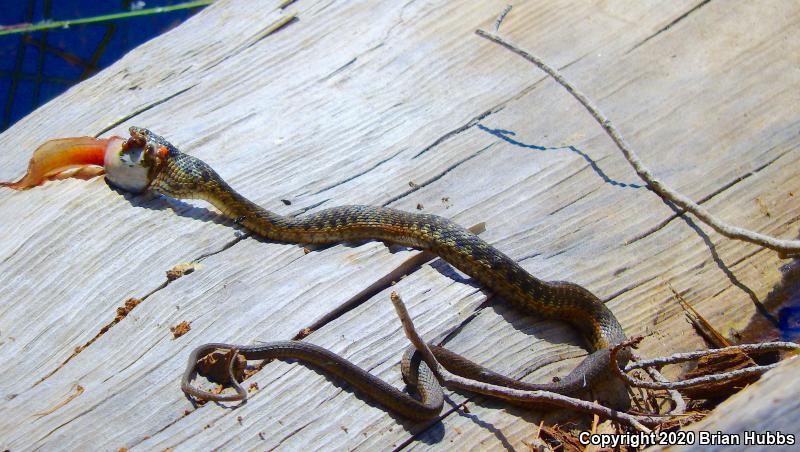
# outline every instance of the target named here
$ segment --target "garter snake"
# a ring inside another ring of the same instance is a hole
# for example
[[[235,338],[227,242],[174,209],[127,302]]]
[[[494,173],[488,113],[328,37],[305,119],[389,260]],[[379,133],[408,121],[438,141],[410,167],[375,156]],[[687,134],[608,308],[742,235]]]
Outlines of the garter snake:
[[[449,371],[468,377],[524,389],[542,389],[562,393],[573,393],[589,386],[609,371],[609,348],[627,339],[616,317],[603,302],[585,288],[569,282],[547,282],[534,277],[513,260],[474,234],[451,221],[436,215],[407,212],[385,207],[351,205],[331,208],[300,217],[282,216],[262,208],[235,191],[206,163],[180,151],[166,140],[144,128],[130,127],[131,136],[122,147],[120,158],[136,162],[147,171],[147,185],[143,188],[174,198],[205,200],[252,233],[273,241],[307,244],[327,244],[344,241],[377,240],[430,251],[473,278],[521,312],[567,321],[584,334],[592,353],[568,375],[556,383],[528,384],[511,381],[498,382],[499,376],[459,356],[440,348],[433,349],[437,357]],[[198,358],[217,348],[234,349],[247,359],[292,358],[310,362],[344,379],[380,403],[406,417],[427,418],[435,416],[441,406],[441,391],[435,378],[429,378],[422,365],[420,383],[423,402],[419,402],[329,351],[304,342],[277,342],[263,345],[237,346],[222,344],[206,344],[193,352],[182,380],[183,391],[200,398],[218,400],[242,400],[247,394],[233,381],[239,394],[232,396],[214,395],[191,387],[189,380]]]

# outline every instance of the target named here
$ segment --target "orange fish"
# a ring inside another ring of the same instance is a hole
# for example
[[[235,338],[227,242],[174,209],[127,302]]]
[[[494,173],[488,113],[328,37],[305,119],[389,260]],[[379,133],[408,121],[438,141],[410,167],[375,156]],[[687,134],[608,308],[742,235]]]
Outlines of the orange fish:
[[[35,150],[29,163],[27,172],[22,178],[15,182],[0,182],[0,186],[6,187],[17,190],[23,190],[40,185],[49,180],[76,176],[86,178],[102,174],[105,155],[109,147],[121,144],[123,138],[113,136],[108,138],[80,137],[56,139],[48,141]],[[77,173],[69,171],[77,169]]]

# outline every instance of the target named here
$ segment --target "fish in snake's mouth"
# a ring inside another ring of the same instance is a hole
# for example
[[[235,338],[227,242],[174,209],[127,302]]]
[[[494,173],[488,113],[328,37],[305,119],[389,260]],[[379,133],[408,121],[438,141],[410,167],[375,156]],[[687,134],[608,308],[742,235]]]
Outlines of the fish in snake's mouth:
[[[172,153],[179,152],[168,141],[146,129],[131,126],[129,139],[117,136],[98,138],[88,136],[54,139],[46,142],[35,150],[29,162],[26,174],[14,182],[0,182],[0,186],[18,190],[24,190],[41,185],[50,180],[73,177],[88,179],[104,173],[111,184],[132,193],[140,193],[146,191],[165,160]]]
[[[48,180],[61,179],[79,174],[81,178],[85,179],[102,174],[105,157],[108,153],[120,148],[124,140],[117,136],[102,139],[88,136],[83,137],[63,138],[48,141],[37,148],[34,152],[29,162],[26,174],[16,182],[0,182],[0,186],[18,190],[24,190],[41,185]]]

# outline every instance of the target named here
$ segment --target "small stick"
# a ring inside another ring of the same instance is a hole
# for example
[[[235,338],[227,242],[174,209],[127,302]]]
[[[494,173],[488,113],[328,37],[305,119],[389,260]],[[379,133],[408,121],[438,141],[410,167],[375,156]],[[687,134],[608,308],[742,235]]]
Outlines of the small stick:
[[[759,344],[746,344],[715,349],[685,353],[680,353],[665,357],[629,363],[625,368],[624,372],[619,369],[617,362],[617,354],[623,347],[634,346],[643,339],[639,335],[612,348],[610,354],[611,366],[617,376],[631,386],[652,389],[662,389],[673,390],[736,379],[744,376],[755,375],[760,375],[776,367],[778,363],[762,366],[750,367],[722,373],[709,375],[675,382],[663,381],[650,382],[632,377],[625,372],[635,369],[656,367],[688,361],[701,357],[729,351],[760,352],[775,350],[800,350],[800,345],[789,342],[774,342]]]
[[[715,217],[704,207],[696,203],[688,197],[666,185],[654,176],[612,123],[590,99],[569,82],[554,68],[550,66],[541,59],[499,35],[499,27],[511,8],[507,6],[498,17],[494,25],[494,33],[479,29],[475,31],[477,35],[500,45],[539,67],[561,85],[576,99],[580,102],[605,131],[616,145],[639,176],[643,180],[661,197],[673,203],[682,209],[691,213],[722,235],[729,238],[748,242],[778,251],[782,258],[800,254],[800,240],[783,240],[731,225]]]
[[[408,338],[421,354],[423,359],[440,381],[448,387],[456,389],[461,389],[502,398],[507,400],[542,403],[569,408],[593,414],[597,414],[632,427],[648,434],[651,430],[643,424],[655,425],[665,419],[660,416],[636,416],[614,410],[598,404],[546,391],[524,391],[467,379],[450,373],[439,364],[425,342],[417,332],[402,300],[396,292],[392,292],[390,297]]]
[[[776,341],[759,344],[747,344],[737,345],[715,349],[673,354],[667,357],[662,357],[630,363],[625,367],[625,372],[638,368],[653,367],[660,367],[664,365],[694,360],[704,356],[731,351],[739,351],[747,353],[757,353],[780,350],[795,351],[800,351],[800,344],[789,342]]]
[[[674,405],[667,415],[674,416],[685,414],[686,409],[686,403],[681,394],[677,390],[669,389],[667,391]],[[649,367],[644,370],[657,382],[664,383],[670,382],[657,368]],[[639,360],[638,356],[634,354],[634,359]]]
[[[510,11],[512,9],[512,5],[509,4],[504,8],[498,16],[494,24],[494,33],[499,33],[499,28],[502,22]]]

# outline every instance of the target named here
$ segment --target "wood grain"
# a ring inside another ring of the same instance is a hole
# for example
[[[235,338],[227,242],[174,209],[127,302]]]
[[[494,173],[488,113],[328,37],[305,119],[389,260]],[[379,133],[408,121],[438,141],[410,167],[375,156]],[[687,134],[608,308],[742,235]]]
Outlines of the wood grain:
[[[35,111],[0,136],[0,180],[21,175],[33,148],[47,139],[61,136],[124,134],[129,125],[148,127],[210,164],[240,192],[281,215],[351,203],[384,205],[442,215],[466,225],[487,221],[484,237],[540,278],[579,282],[608,302],[629,335],[645,334],[641,354],[648,356],[706,347],[685,319],[671,286],[729,339],[776,336],[782,303],[767,297],[775,286],[794,275],[794,263],[750,245],[729,241],[671,208],[644,187],[604,134],[567,93],[520,58],[473,35],[475,28],[491,26],[504,2],[323,2],[220,1],[170,32],[144,44],[107,69]],[[0,412],[0,444],[4,448],[252,449],[291,448],[523,448],[535,438],[539,420],[559,420],[565,413],[526,411],[465,394],[447,393],[453,404],[439,421],[421,425],[404,423],[319,374],[295,364],[271,363],[253,378],[261,389],[237,410],[211,404],[196,408],[180,393],[178,379],[189,351],[199,343],[288,339],[393,269],[413,251],[388,249],[379,243],[337,245],[306,254],[301,247],[248,238],[204,204],[119,193],[98,180],[62,180],[25,192],[0,191],[0,355],[4,359]],[[503,33],[547,59],[596,100],[660,177],[734,224],[783,237],[795,237],[800,211],[796,203],[800,48],[800,7],[781,1],[730,4],[690,0],[673,2],[519,2],[503,24]],[[542,381],[565,372],[585,353],[575,332],[560,322],[521,318],[501,305],[482,307],[487,294],[438,259],[396,284],[423,334],[430,338],[460,326],[449,347],[511,375]],[[307,340],[333,349],[400,387],[399,358],[405,343],[385,290],[312,334]],[[145,298],[131,313],[59,368],[80,347],[98,334],[128,297]],[[165,272],[179,263],[201,261],[197,271],[167,284]],[[191,331],[174,341],[168,327],[190,321]],[[34,417],[74,395],[78,384],[85,390],[50,414]]]

